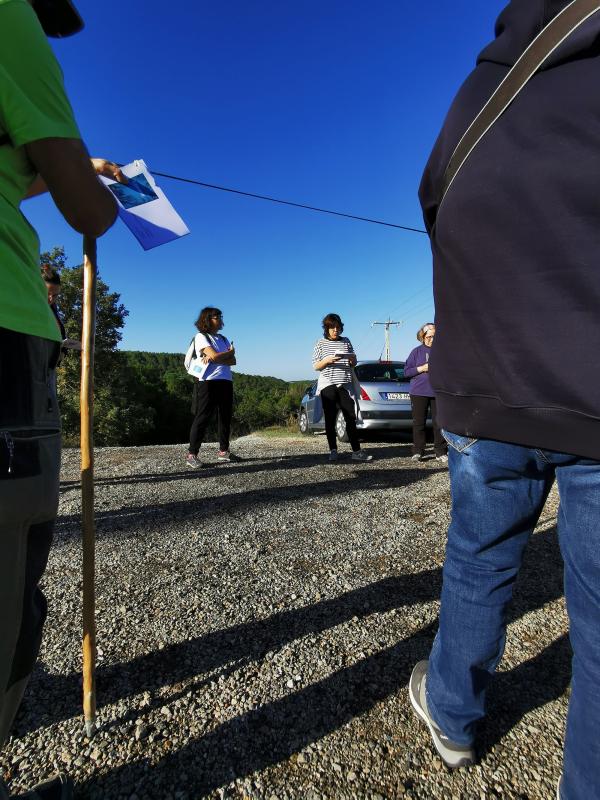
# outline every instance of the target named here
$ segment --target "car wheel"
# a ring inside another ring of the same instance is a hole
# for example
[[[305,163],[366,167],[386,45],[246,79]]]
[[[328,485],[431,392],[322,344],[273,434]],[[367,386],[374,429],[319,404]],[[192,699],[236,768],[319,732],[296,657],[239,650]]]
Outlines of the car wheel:
[[[339,441],[346,443],[349,442],[349,438],[346,427],[346,423],[342,413],[339,412],[336,419],[336,435]]]
[[[300,433],[304,435],[309,433],[309,427],[308,418],[305,410],[302,409],[299,416],[298,424]]]

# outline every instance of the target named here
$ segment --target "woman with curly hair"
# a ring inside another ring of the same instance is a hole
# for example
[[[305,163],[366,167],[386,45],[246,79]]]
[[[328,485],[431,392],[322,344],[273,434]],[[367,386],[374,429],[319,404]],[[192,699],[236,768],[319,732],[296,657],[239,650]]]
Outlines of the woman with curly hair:
[[[233,390],[231,366],[236,364],[234,344],[219,332],[224,326],[222,311],[215,307],[204,307],[195,323],[198,332],[194,338],[195,354],[194,364],[191,373],[196,377],[192,406],[195,416],[191,427],[189,451],[186,457],[186,465],[194,469],[201,466],[198,455],[207,427],[214,411],[218,411],[218,428],[219,444],[218,461],[230,461],[229,442],[233,403]]]

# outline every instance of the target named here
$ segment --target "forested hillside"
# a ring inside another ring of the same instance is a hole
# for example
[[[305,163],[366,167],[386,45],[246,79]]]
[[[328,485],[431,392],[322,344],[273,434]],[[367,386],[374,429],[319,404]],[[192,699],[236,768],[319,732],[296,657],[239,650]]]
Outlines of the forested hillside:
[[[97,391],[95,440],[98,445],[141,445],[186,442],[192,418],[190,408],[193,380],[183,369],[183,354],[157,353],[130,351],[115,351],[112,355],[109,375],[96,370]],[[270,425],[287,423],[292,421],[307,382],[291,383],[275,378],[234,373],[234,413],[232,427],[232,436],[242,435]],[[77,445],[79,434],[78,406],[76,396],[61,397],[65,444]],[[75,362],[78,369],[80,357],[78,353],[70,353],[65,360]],[[209,429],[208,441],[216,434],[216,418]],[[64,385],[65,366],[59,368],[59,385]],[[107,384],[110,388],[108,394],[105,390]]]
[[[95,444],[119,446],[178,443],[187,441],[192,418],[190,407],[194,379],[186,373],[183,363],[184,354],[125,351],[117,349],[128,312],[120,300],[120,294],[112,291],[99,275],[97,283],[95,368],[94,435]],[[290,383],[276,378],[241,374],[234,371],[234,412],[231,435],[238,436],[266,426],[287,423],[295,412],[308,381]],[[61,283],[60,311],[68,338],[80,340],[82,324],[82,266],[68,267],[63,247],[41,254],[41,263],[50,265],[60,275]],[[79,441],[79,396],[81,357],[78,351],[70,351],[65,354],[57,372],[57,385],[63,423],[63,438],[66,445],[76,446]],[[214,421],[206,436],[210,440],[217,430]]]
[[[134,402],[153,412],[152,424],[147,430],[136,435],[136,443],[151,444],[181,442],[187,439],[191,422],[190,404],[194,379],[186,373],[183,367],[183,354],[176,354],[123,351],[118,354],[126,361],[123,367],[128,376],[129,391]],[[234,371],[234,412],[232,432],[235,437],[269,425],[287,423],[297,409],[307,382],[291,383],[276,378],[242,374]],[[215,421],[212,430],[216,430]]]

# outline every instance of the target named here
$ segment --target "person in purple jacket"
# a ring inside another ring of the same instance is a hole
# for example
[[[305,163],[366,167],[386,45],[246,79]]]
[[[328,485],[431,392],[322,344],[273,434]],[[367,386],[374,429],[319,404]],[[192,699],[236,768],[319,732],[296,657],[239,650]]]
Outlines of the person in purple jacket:
[[[412,460],[419,461],[423,459],[426,443],[426,423],[429,407],[431,409],[434,437],[434,448],[436,460],[447,463],[447,447],[436,420],[436,406],[435,395],[431,385],[428,373],[429,369],[429,358],[435,333],[435,324],[427,323],[420,328],[416,336],[421,345],[412,350],[407,359],[404,369],[405,377],[410,378],[410,393],[413,423],[413,451]]]

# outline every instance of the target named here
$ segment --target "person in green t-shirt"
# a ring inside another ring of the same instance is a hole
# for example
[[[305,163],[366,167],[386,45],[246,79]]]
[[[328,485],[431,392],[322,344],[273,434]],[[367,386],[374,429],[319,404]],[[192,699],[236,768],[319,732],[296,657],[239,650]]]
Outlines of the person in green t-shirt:
[[[60,456],[60,425],[52,372],[59,352],[61,338],[39,270],[39,242],[36,234],[20,210],[22,200],[48,190],[66,221],[80,233],[100,237],[114,222],[117,210],[113,196],[97,177],[101,174],[126,183],[118,166],[103,159],[91,159],[82,141],[63,84],[62,74],[45,35],[59,36],[75,32],[83,25],[73,5],[66,0],[0,0],[0,398],[0,640],[0,746],[6,739],[37,656],[47,606],[38,585],[47,561],[57,509]],[[69,780],[57,779],[36,788],[36,798],[69,798],[72,791]],[[8,795],[0,779],[0,800]]]

